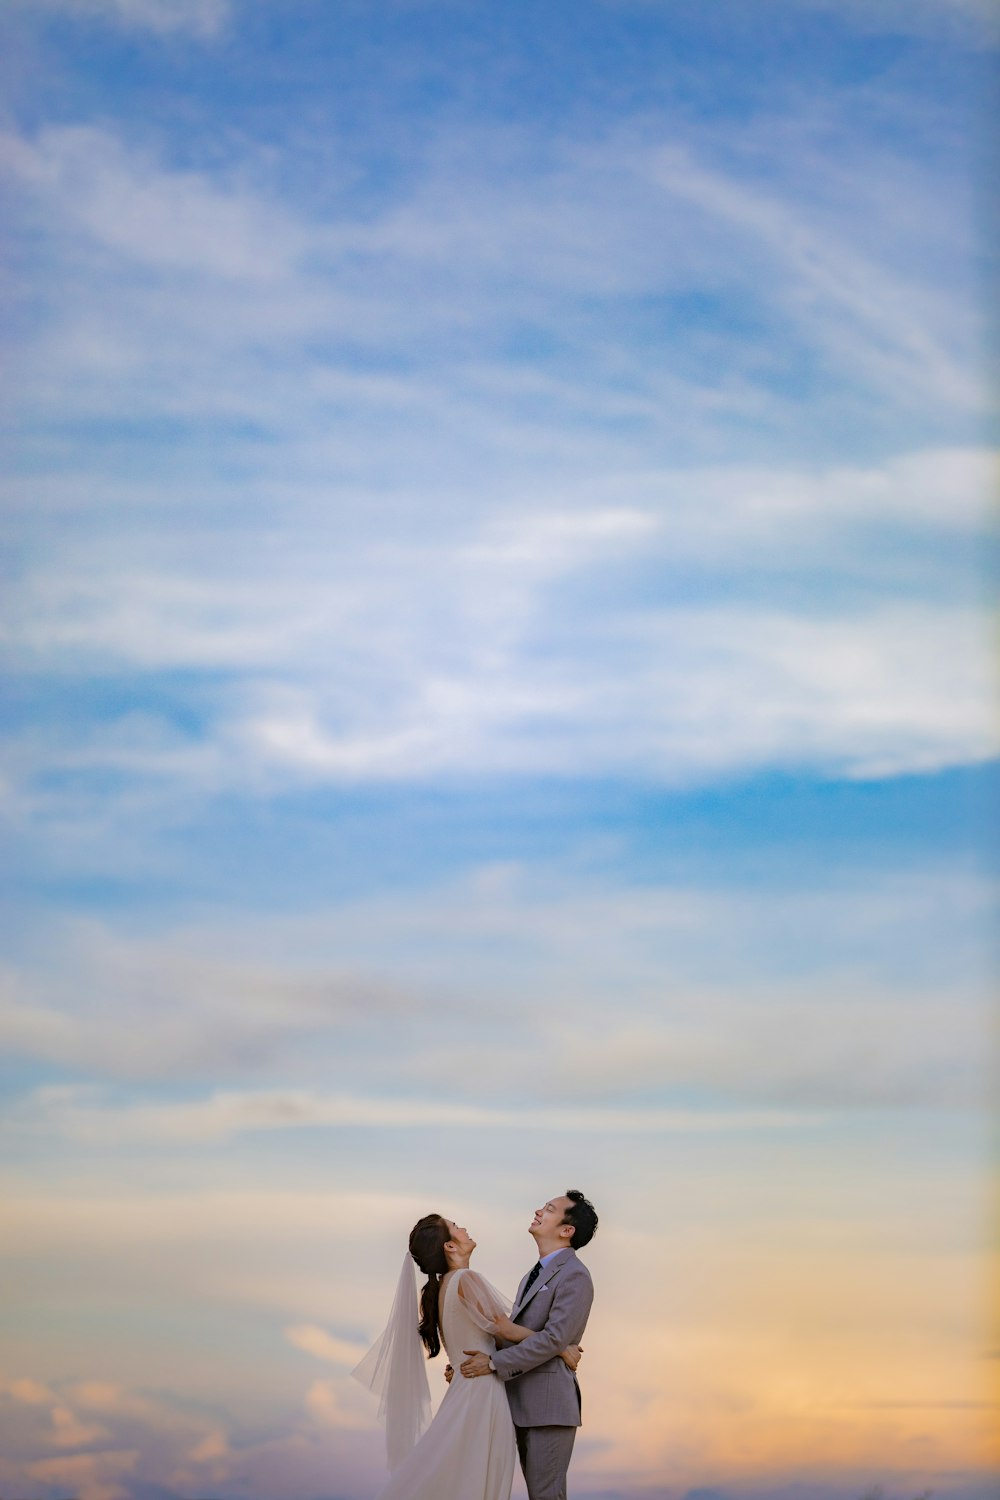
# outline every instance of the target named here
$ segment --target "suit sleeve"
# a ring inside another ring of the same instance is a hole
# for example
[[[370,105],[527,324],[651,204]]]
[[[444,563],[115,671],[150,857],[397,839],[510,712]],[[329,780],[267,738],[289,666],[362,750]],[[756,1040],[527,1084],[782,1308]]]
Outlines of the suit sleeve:
[[[519,1343],[497,1351],[492,1357],[497,1374],[505,1381],[533,1369],[560,1354],[568,1345],[577,1331],[586,1321],[593,1299],[593,1286],[586,1273],[570,1278],[561,1277],[554,1290],[553,1301],[545,1326]]]

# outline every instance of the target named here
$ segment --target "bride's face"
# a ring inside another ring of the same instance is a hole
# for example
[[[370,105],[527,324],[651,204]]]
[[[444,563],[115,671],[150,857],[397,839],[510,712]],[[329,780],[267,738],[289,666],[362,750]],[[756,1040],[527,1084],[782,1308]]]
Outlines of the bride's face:
[[[469,1234],[467,1230],[450,1220],[446,1220],[449,1230],[449,1240],[455,1247],[459,1254],[464,1255],[470,1252],[476,1248],[476,1242]]]

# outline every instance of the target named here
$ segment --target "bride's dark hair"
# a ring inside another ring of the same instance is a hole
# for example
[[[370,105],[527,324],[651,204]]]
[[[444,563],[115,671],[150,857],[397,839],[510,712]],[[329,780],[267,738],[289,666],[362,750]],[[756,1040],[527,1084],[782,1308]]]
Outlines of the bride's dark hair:
[[[440,1214],[431,1214],[419,1220],[412,1230],[409,1239],[409,1251],[417,1266],[428,1278],[420,1296],[420,1312],[419,1333],[427,1351],[428,1358],[434,1358],[440,1351],[438,1304],[440,1279],[449,1269],[443,1246],[451,1236],[447,1221]]]

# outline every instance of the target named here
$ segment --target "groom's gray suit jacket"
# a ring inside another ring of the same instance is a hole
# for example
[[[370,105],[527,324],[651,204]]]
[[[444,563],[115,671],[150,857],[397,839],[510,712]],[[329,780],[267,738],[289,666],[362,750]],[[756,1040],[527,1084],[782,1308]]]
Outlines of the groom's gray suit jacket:
[[[534,1331],[519,1344],[506,1344],[495,1352],[492,1359],[499,1375],[505,1382],[512,1418],[517,1427],[581,1425],[581,1398],[576,1378],[560,1356],[563,1349],[582,1340],[593,1298],[593,1284],[588,1270],[571,1247],[559,1252],[540,1273],[530,1290],[525,1294],[527,1275],[522,1279],[512,1313],[513,1320]]]

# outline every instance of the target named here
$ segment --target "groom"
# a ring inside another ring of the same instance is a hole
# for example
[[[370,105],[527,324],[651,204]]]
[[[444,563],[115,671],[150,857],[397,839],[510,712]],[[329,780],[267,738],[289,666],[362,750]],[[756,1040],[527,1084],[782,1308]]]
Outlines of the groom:
[[[581,1423],[581,1396],[575,1376],[559,1356],[567,1346],[581,1341],[593,1299],[591,1275],[575,1253],[592,1239],[599,1219],[591,1203],[575,1189],[537,1209],[529,1231],[537,1246],[539,1260],[521,1282],[512,1312],[512,1321],[533,1330],[521,1343],[503,1343],[492,1356],[473,1351],[460,1367],[466,1379],[494,1371],[504,1380],[517,1438],[519,1456],[530,1500],[566,1500],[567,1473],[577,1428]]]

